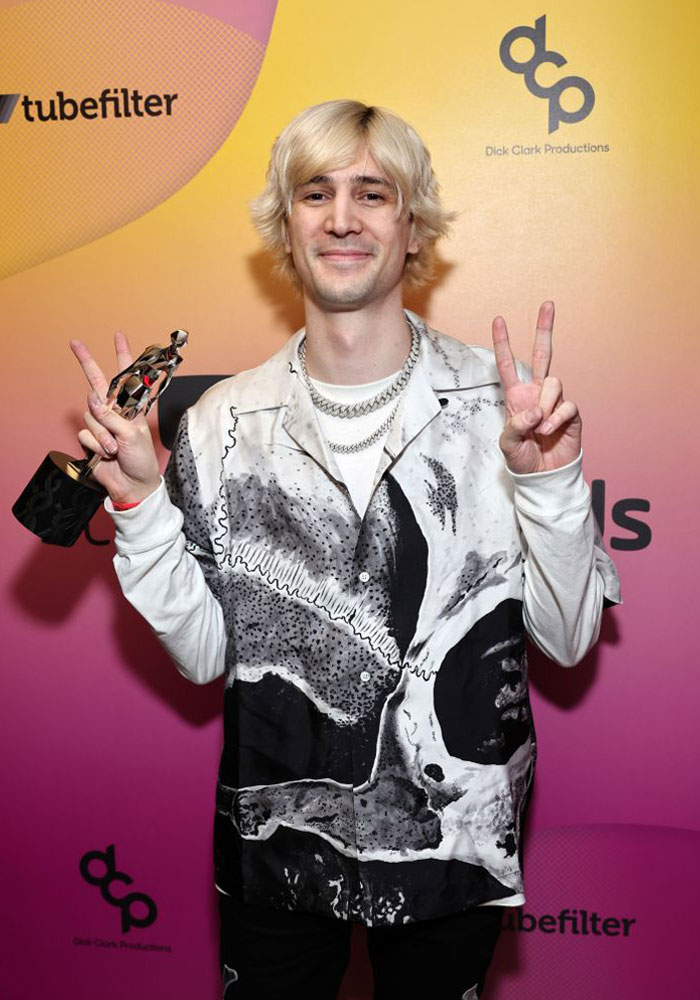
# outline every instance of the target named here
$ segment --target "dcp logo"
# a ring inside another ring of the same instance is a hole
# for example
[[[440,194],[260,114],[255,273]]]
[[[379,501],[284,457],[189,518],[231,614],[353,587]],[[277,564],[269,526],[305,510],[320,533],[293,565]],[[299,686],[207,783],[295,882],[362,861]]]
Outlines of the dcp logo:
[[[500,43],[499,56],[505,68],[515,73],[522,73],[528,90],[535,96],[549,99],[549,133],[556,131],[561,122],[576,123],[586,118],[593,109],[595,102],[595,93],[590,83],[581,76],[566,76],[551,86],[545,87],[537,83],[535,76],[537,69],[544,63],[551,63],[558,67],[565,65],[567,61],[564,56],[554,50],[547,50],[545,37],[546,27],[546,16],[544,15],[536,20],[534,28],[525,25],[516,27],[507,32]],[[520,38],[529,39],[534,45],[534,52],[529,60],[522,62],[513,58],[511,52],[513,43]],[[582,105],[575,111],[566,111],[561,104],[562,94],[569,89],[578,89],[582,96]]]
[[[146,927],[151,925],[157,917],[157,908],[155,902],[144,893],[135,892],[122,896],[112,895],[111,884],[119,881],[129,886],[133,881],[131,877],[116,869],[115,852],[115,845],[109,845],[104,852],[98,851],[87,852],[80,860],[80,874],[86,882],[99,887],[103,898],[106,902],[121,909],[121,924],[123,933],[127,933],[131,927]],[[132,911],[133,904],[142,904],[147,909],[144,916],[134,915]],[[98,875],[90,871],[94,861],[104,866],[104,872]]]

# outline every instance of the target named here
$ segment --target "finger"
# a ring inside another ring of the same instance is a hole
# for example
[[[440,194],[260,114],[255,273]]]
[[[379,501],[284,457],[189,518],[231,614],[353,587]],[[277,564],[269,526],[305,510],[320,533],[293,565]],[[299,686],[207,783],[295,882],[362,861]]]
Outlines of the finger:
[[[540,307],[538,314],[536,331],[532,357],[532,365],[533,381],[541,383],[548,374],[552,356],[552,333],[554,318],[554,302],[546,301]]]
[[[88,407],[93,417],[105,428],[110,431],[117,441],[122,440],[132,426],[139,420],[140,416],[132,420],[127,420],[115,410],[113,401],[105,402],[95,392],[88,394]]]
[[[567,400],[562,403],[537,429],[537,434],[549,435],[566,427],[575,423],[580,424],[581,420],[576,404]]]
[[[530,436],[542,419],[542,412],[537,406],[514,414],[504,428],[500,440],[502,449],[506,452],[515,448]]]
[[[543,381],[538,401],[538,403],[543,415],[543,419],[547,418],[560,404],[563,400],[563,389],[561,381],[555,377],[548,376]]]
[[[511,349],[505,320],[501,316],[497,316],[492,323],[492,338],[495,358],[501,384],[505,391],[520,383],[513,355]]]
[[[95,394],[91,393],[88,397],[88,405],[91,413],[101,426],[110,432],[120,447],[134,442],[145,431],[150,434],[146,417],[141,413],[131,419],[127,419],[115,410],[112,402],[105,403]]]
[[[80,364],[83,371],[92,389],[103,399],[106,395],[107,383],[101,369],[91,355],[87,348],[80,340],[75,339],[70,341],[70,348]]]
[[[95,440],[99,443],[101,452],[111,456],[116,455],[118,448],[118,442],[106,427],[97,419],[93,415],[89,409],[84,414],[84,419],[86,428],[92,435]]]
[[[128,339],[123,332],[117,331],[114,336],[114,343],[116,354],[118,371],[121,372],[132,364],[132,356]]]
[[[99,441],[87,428],[83,428],[78,433],[78,439],[82,447],[89,453],[96,454],[103,459],[108,459],[113,457],[113,455],[104,450]]]

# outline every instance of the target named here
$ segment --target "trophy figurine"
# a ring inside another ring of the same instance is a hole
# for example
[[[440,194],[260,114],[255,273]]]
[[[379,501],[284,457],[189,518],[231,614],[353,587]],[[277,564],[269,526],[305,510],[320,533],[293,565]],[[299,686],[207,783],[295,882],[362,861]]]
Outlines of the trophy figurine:
[[[107,494],[91,473],[101,459],[94,453],[83,459],[75,459],[61,452],[52,451],[46,457],[12,508],[12,512],[21,523],[45,542],[62,546],[74,545]],[[107,400],[123,418],[132,419],[139,414],[147,414],[153,404],[170,383],[177,367],[183,361],[178,351],[188,343],[188,332],[178,329],[171,334],[169,346],[151,345],[125,369],[113,378],[108,389]]]

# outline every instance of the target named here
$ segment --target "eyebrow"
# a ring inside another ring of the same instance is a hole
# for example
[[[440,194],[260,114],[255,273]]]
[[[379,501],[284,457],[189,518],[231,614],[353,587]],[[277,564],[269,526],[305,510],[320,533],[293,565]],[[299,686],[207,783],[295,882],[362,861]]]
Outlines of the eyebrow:
[[[379,176],[367,175],[352,175],[349,179],[351,185],[363,185],[383,186],[393,190],[393,186],[388,179]],[[318,175],[299,185],[299,187],[304,187],[316,184],[327,184],[333,186],[335,182],[333,178],[329,175]]]

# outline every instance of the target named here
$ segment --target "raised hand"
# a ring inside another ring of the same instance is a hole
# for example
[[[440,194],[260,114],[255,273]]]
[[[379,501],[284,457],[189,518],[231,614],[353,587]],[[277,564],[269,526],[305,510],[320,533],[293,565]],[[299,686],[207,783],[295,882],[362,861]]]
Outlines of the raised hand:
[[[497,366],[505,397],[506,421],[499,443],[509,469],[513,472],[523,474],[547,471],[563,467],[576,459],[580,451],[582,422],[576,404],[564,399],[561,381],[549,375],[552,352],[552,333],[554,317],[554,302],[544,302],[539,309],[532,359],[532,380],[524,383],[518,376],[504,319],[499,315],[492,323],[492,337]]]
[[[156,489],[160,481],[160,472],[151,434],[145,417],[139,416],[131,420],[126,420],[113,410],[113,404],[105,402],[109,383],[84,344],[78,340],[71,340],[70,346],[82,369],[91,388],[87,398],[88,408],[84,415],[86,427],[77,434],[81,445],[102,458],[93,471],[93,476],[107,491],[112,500],[118,503],[129,503],[141,501]],[[114,338],[118,372],[130,366],[132,360],[128,341],[124,334],[118,332]]]

